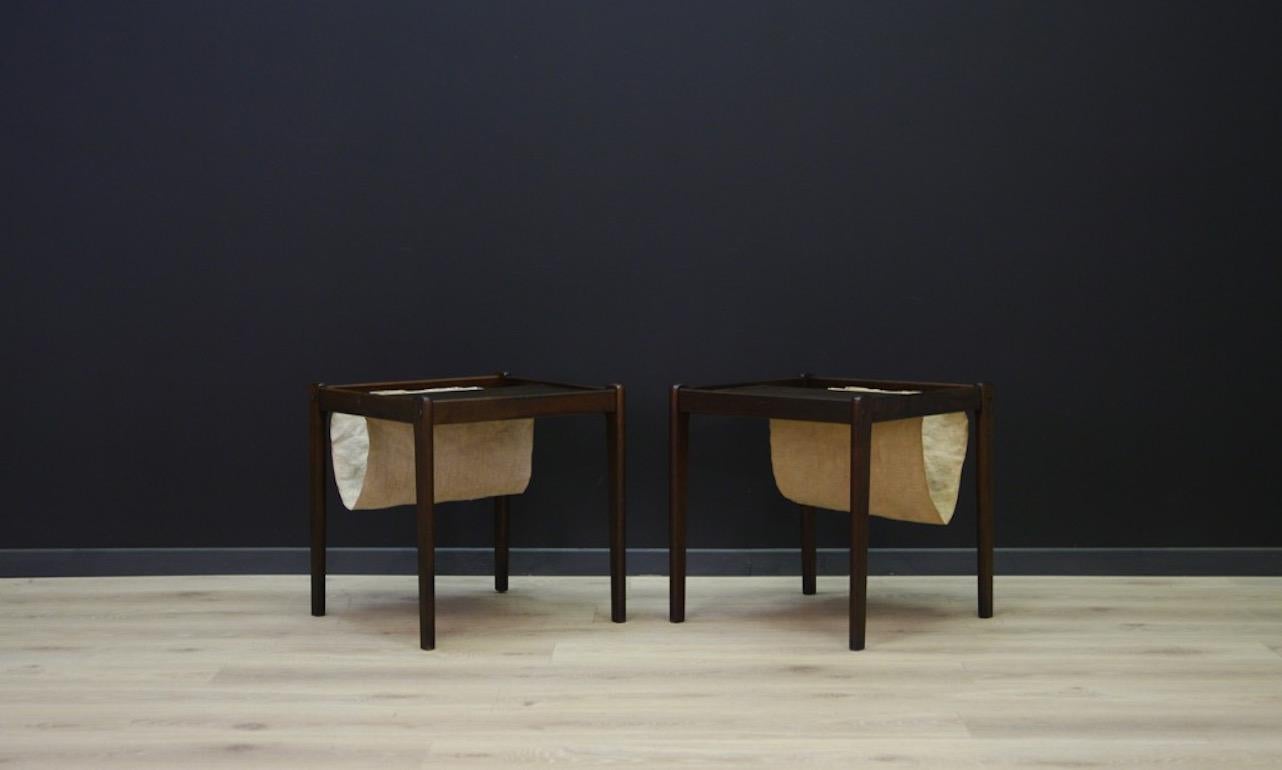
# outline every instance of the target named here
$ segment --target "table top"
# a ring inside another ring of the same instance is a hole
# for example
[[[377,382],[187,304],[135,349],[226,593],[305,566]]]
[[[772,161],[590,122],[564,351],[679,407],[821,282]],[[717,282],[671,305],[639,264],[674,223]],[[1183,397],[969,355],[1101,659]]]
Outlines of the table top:
[[[381,387],[375,390],[363,391],[369,395],[398,400],[427,398],[435,402],[473,399],[514,398],[533,396],[589,392],[609,389],[603,388],[590,388],[552,383],[512,381],[483,386],[462,386],[476,389],[445,390],[431,389]],[[409,390],[409,393],[385,393],[384,390]]]
[[[613,412],[616,408],[616,387],[553,382],[514,377],[505,373],[440,379],[391,381],[317,386],[318,399],[323,410],[408,422],[416,421],[425,401],[429,403],[434,424],[442,424],[598,412]],[[411,391],[402,393],[387,393],[379,391]]]
[[[686,412],[849,423],[851,419],[853,403],[857,398],[862,408],[868,408],[874,422],[957,411],[971,411],[980,407],[980,388],[976,384],[892,381],[805,376],[796,378],[719,385],[682,387],[678,389],[679,410]]]

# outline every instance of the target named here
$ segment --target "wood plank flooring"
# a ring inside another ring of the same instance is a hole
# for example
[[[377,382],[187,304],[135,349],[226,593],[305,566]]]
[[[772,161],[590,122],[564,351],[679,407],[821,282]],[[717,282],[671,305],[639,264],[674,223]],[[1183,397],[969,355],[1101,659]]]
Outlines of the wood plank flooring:
[[[611,624],[607,578],[513,577],[508,595],[494,594],[490,577],[438,577],[438,650],[418,651],[413,577],[331,576],[329,617],[311,618],[305,576],[0,579],[0,767],[115,768],[291,767],[462,768],[554,764],[593,766],[1140,768],[1282,767],[1282,578],[1194,578],[998,577],[996,618],[976,619],[973,577],[870,577],[868,650],[847,651],[845,578],[820,578],[818,596],[802,596],[799,578],[691,578],[686,624],[666,623],[666,578],[630,578],[628,624]]]

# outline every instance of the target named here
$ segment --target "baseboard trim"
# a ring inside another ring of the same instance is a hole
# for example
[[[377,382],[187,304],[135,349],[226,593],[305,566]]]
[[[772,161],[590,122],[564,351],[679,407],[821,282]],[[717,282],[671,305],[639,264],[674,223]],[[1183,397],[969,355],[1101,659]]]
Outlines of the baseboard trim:
[[[0,577],[244,574],[305,574],[310,569],[307,548],[97,548],[93,549],[0,549]],[[996,570],[999,575],[1282,576],[1282,548],[1010,548],[996,550]],[[800,574],[799,554],[795,549],[691,549],[688,553],[688,570],[691,575],[735,576]],[[875,575],[973,575],[976,553],[969,549],[872,549],[869,571]],[[607,549],[513,549],[511,553],[511,573],[521,575],[603,575],[609,570]],[[332,548],[329,553],[330,574],[414,574],[416,556],[412,548]],[[437,551],[438,575],[489,575],[492,568],[491,550],[486,548],[442,548]],[[639,547],[628,551],[629,575],[662,575],[667,573],[667,550]],[[824,575],[848,574],[848,556],[843,549],[820,549],[817,569]]]

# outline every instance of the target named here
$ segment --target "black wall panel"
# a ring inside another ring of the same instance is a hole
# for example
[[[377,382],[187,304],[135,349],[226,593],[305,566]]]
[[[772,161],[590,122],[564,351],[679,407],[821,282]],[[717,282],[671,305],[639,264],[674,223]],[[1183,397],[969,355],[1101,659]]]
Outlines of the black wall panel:
[[[879,2],[237,2],[6,2],[0,10],[3,465],[0,547],[303,545],[306,541],[305,384],[508,370],[527,376],[628,384],[630,400],[630,543],[653,547],[666,542],[666,387],[673,384],[813,373],[996,382],[999,546],[1282,546],[1277,350],[1282,156],[1281,28],[1277,3]],[[783,547],[797,544],[796,514],[772,487],[764,424],[697,417],[692,442],[691,547]],[[604,429],[599,419],[564,419],[539,425],[533,486],[514,509],[513,545],[605,545]],[[408,509],[335,515],[334,545],[411,545],[413,516]],[[974,542],[970,499],[948,529],[875,522],[876,546],[962,546]],[[488,544],[489,508],[473,503],[445,507],[442,545]],[[843,543],[841,515],[824,517],[820,544]]]

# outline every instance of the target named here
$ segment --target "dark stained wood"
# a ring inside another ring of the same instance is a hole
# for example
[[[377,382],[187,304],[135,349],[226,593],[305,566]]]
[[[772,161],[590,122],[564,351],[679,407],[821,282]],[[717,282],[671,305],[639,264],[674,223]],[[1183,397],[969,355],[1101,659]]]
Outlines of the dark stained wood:
[[[626,541],[625,486],[626,474],[625,393],[623,385],[615,383],[614,388],[616,400],[614,409],[605,415],[607,427],[607,450],[609,469],[609,538],[611,578],[611,620],[619,624],[626,620]]]
[[[670,401],[670,617],[675,623],[685,619],[685,550],[688,431],[690,414],[707,414],[844,423],[851,426],[850,648],[855,651],[865,646],[871,426],[875,422],[966,410],[976,414],[979,500],[979,613],[984,618],[992,615],[992,592],[991,385],[817,377],[805,372],[796,378],[698,387],[674,386]],[[815,591],[815,558],[813,510],[801,507],[803,594]],[[887,390],[917,390],[916,394],[868,393],[827,389],[849,385]]]
[[[849,621],[849,649],[856,651],[864,649],[865,643],[867,593],[869,494],[871,447],[871,420],[865,399],[856,397],[851,403],[850,421],[851,425],[850,508],[851,533],[850,538]]]
[[[982,382],[979,386],[982,394],[982,404],[976,415],[976,443],[977,533],[978,616],[982,618],[992,618],[994,611],[993,598],[994,550],[994,513],[992,491],[992,479],[993,385]]]
[[[434,434],[433,403],[431,399],[424,398],[419,401],[419,415],[414,425],[417,538],[420,637],[420,649],[429,650],[435,649],[435,543],[434,478]]]
[[[682,404],[683,388],[675,384],[670,392],[669,420],[669,506],[670,622],[679,623],[685,621],[686,571],[686,528],[687,468],[689,417]]]
[[[858,378],[822,377],[810,375],[806,377],[807,386],[819,388],[854,386],[892,390],[918,390],[927,391],[937,389],[954,389],[960,387],[971,387],[966,384],[925,381],[888,380]]]
[[[615,408],[614,394],[611,388],[586,389],[580,386],[515,380],[509,378],[482,390],[460,391],[423,394],[382,395],[340,386],[328,386],[322,389],[320,395],[322,406],[326,411],[352,414],[404,422],[413,422],[416,417],[416,400],[429,396],[436,404],[436,425],[532,417],[613,412]],[[385,389],[415,389],[414,386],[437,387],[437,383],[381,383]],[[472,380],[458,380],[466,385]]]
[[[615,408],[614,394],[609,390],[565,392],[556,393],[506,394],[498,391],[507,389],[496,389],[491,395],[470,397],[439,399],[437,424],[447,424],[522,418],[612,412]]]
[[[600,387],[520,378],[502,372],[477,376],[312,386],[312,420],[310,453],[312,458],[312,544],[313,612],[323,615],[325,547],[324,532],[325,468],[328,440],[323,422],[326,413],[337,412],[405,422],[414,425],[417,533],[419,577],[421,647],[434,648],[435,513],[432,466],[435,425],[561,415],[600,414],[606,416],[610,473],[609,508],[612,619],[622,623],[626,616],[626,527],[624,399],[623,386]],[[501,592],[508,589],[510,498],[495,499],[495,589]],[[415,390],[442,387],[462,387],[477,385],[483,390],[448,391],[426,394],[374,394],[373,390]]]
[[[357,383],[352,383],[333,386],[346,390],[364,391],[398,389],[411,390],[444,387],[467,386],[471,385],[488,386],[503,384],[508,378],[506,372],[491,374],[456,377]]]
[[[564,389],[598,391],[602,389],[601,386],[597,386],[577,383],[570,383],[558,381],[522,378],[509,378],[509,381],[516,384],[529,384],[551,386]]]
[[[326,547],[327,535],[326,486],[328,443],[325,415],[320,406],[319,399],[320,384],[312,384],[309,391],[310,542],[311,612],[315,616],[323,616],[326,612]]]
[[[744,382],[726,383],[698,386],[698,390],[726,390],[736,388],[761,385],[804,386],[803,379],[808,375],[803,375],[799,377],[782,378],[773,380],[757,380]]]
[[[505,495],[494,497],[494,579],[495,591],[504,592],[508,591],[509,573],[509,519],[510,497]]]
[[[815,509],[811,506],[799,505],[801,538],[802,595],[814,595],[817,591],[817,550],[815,528]],[[802,387],[811,387],[812,374],[804,372],[793,382]]]
[[[802,592],[806,595],[815,595],[817,588],[817,553],[815,531],[815,510],[812,506],[799,505],[801,529]]]
[[[319,394],[320,407],[327,412],[336,412],[411,423],[417,418],[417,405],[415,399],[381,396],[335,387],[322,387]]]
[[[934,414],[965,411],[975,408],[979,402],[979,394],[975,388],[958,388],[954,389],[929,391],[916,395],[904,396],[869,394],[861,394],[871,414],[872,422],[878,422],[903,419]]]
[[[798,391],[795,398],[780,398],[776,392],[747,392],[746,388],[754,386],[725,390],[685,389],[681,401],[681,410],[691,413],[819,421],[824,422],[844,422],[848,417],[847,400],[807,398],[806,392],[796,387],[790,389]]]
[[[864,399],[872,421],[877,422],[939,413],[970,410],[979,407],[979,392],[975,386],[955,386],[951,388],[938,388],[918,394],[877,394],[837,391],[803,385],[769,384],[745,385],[724,389],[688,388],[682,395],[687,411],[699,413],[846,423],[849,418],[849,401],[857,396]]]

